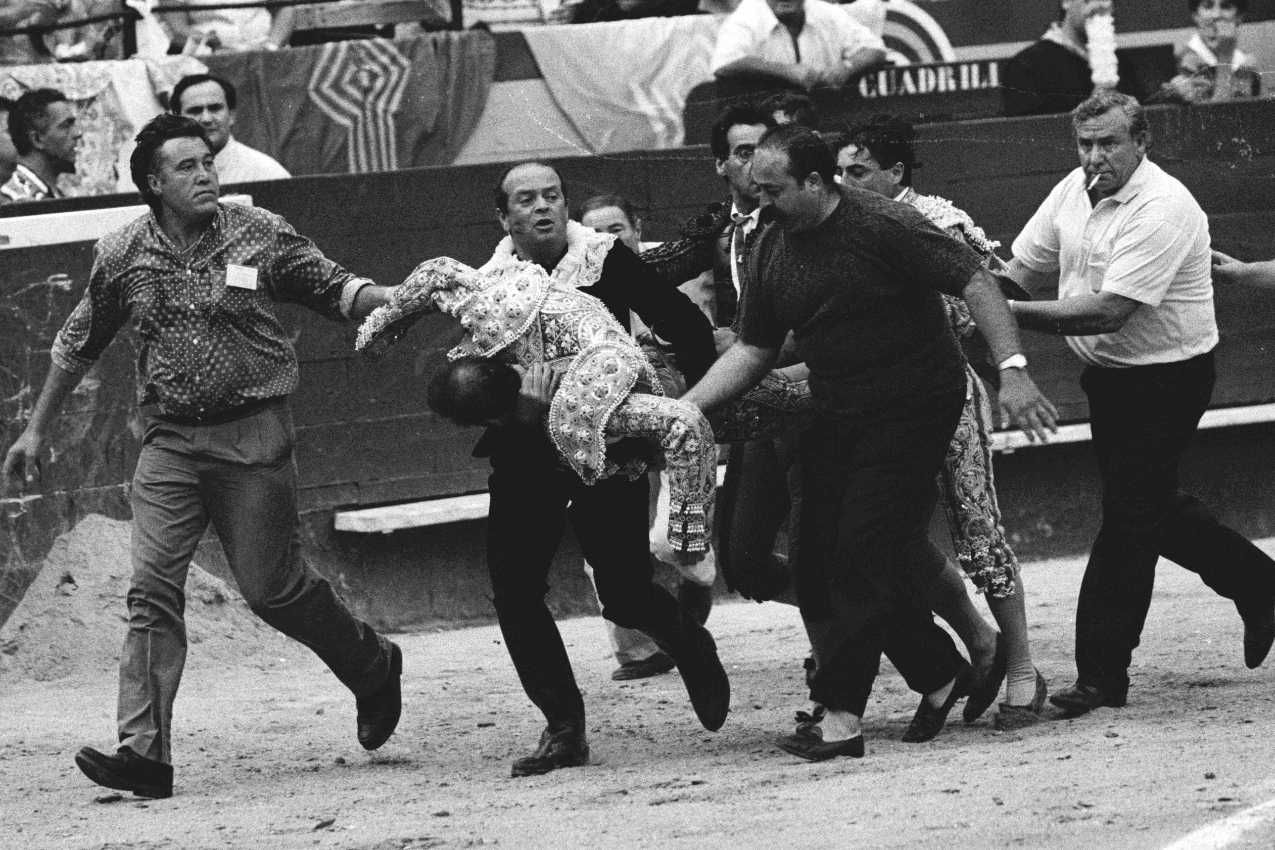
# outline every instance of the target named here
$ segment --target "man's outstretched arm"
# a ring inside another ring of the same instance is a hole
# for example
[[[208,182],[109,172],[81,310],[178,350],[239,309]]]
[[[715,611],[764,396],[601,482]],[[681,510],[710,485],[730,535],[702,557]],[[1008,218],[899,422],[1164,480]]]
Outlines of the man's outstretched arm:
[[[774,365],[778,357],[778,349],[761,347],[737,341],[719,357],[702,379],[681,398],[707,412],[736,397],[755,385]]]
[[[2,480],[0,480],[0,494],[7,495],[13,485],[20,492],[37,481],[40,475],[39,457],[47,434],[66,398],[79,382],[81,375],[67,371],[50,362],[48,374],[31,416],[23,432],[10,447],[4,459]]]

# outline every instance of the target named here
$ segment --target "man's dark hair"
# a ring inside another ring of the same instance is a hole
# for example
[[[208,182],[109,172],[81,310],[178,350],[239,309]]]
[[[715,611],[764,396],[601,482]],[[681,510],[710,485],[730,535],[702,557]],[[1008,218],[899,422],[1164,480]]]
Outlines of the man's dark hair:
[[[808,128],[793,123],[768,130],[758,143],[758,149],[767,149],[785,152],[789,160],[788,173],[801,183],[811,173],[817,173],[826,185],[834,185],[835,157],[819,134]]]
[[[184,92],[193,86],[210,82],[215,83],[220,86],[223,91],[228,109],[233,110],[237,108],[237,93],[234,85],[224,78],[213,74],[197,74],[184,77],[175,84],[169,99],[170,111],[175,114],[181,114],[181,103]]]
[[[907,187],[912,185],[913,170],[920,166],[916,161],[915,148],[916,131],[911,123],[903,119],[887,115],[875,115],[867,123],[853,128],[838,150],[852,144],[866,150],[881,169],[888,169],[897,164],[903,164],[902,185]]]
[[[147,178],[154,170],[156,154],[166,142],[176,138],[194,138],[202,140],[211,149],[211,144],[203,127],[197,122],[190,118],[169,113],[161,113],[146,123],[135,138],[136,146],[130,158],[130,171],[132,179],[143,199],[154,210],[158,209],[159,199],[150,190]]]
[[[466,426],[482,425],[493,419],[502,419],[514,412],[521,383],[521,376],[510,364],[492,359],[469,356],[452,361],[440,368],[432,377],[427,389],[427,405],[437,414],[459,425]]]
[[[1242,15],[1246,14],[1248,10],[1248,4],[1247,0],[1231,0],[1231,5],[1233,5],[1238,13]],[[1187,0],[1188,11],[1193,14],[1205,0]]]
[[[526,166],[541,166],[554,172],[559,177],[559,183],[564,199],[568,197],[566,184],[557,168],[541,161],[533,160],[517,163],[507,168],[500,176],[494,188],[494,199],[497,210],[502,214],[507,213],[509,196],[503,185],[513,171]]]
[[[798,92],[788,91],[782,91],[768,97],[761,104],[761,109],[772,115],[776,112],[781,112],[789,116],[790,122],[817,131],[819,122],[819,115],[812,99],[807,95]]]
[[[1129,95],[1114,90],[1104,89],[1097,92],[1076,106],[1070,114],[1074,130],[1082,122],[1100,117],[1113,109],[1121,109],[1128,121],[1130,136],[1135,140],[1142,137],[1148,146],[1151,140],[1149,127],[1143,108],[1137,99]]]
[[[727,137],[730,129],[735,126],[763,126],[769,129],[776,126],[771,113],[749,104],[740,104],[727,107],[719,114],[711,130],[710,145],[714,158],[720,161],[727,159],[731,153]]]
[[[608,207],[614,207],[619,209],[623,212],[631,226],[636,226],[638,220],[633,206],[629,200],[620,194],[610,193],[605,193],[592,196],[584,201],[579,208],[578,217],[583,220],[584,215],[591,211]]]
[[[46,129],[44,125],[48,118],[47,110],[50,105],[60,102],[70,102],[66,96],[57,90],[49,88],[40,88],[27,91],[11,104],[8,119],[8,130],[17,153],[22,157],[33,152],[34,146],[30,136],[34,132]]]

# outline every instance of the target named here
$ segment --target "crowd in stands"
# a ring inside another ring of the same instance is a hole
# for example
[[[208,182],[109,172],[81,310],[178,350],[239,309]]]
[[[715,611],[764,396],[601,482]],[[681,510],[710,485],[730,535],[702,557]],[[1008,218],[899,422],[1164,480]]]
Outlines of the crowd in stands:
[[[807,123],[795,113],[811,104],[804,94],[816,89],[852,89],[863,74],[901,61],[883,41],[888,0],[856,0],[843,4],[814,0],[579,0],[554,7],[551,21],[580,23],[713,12],[723,17],[709,64],[722,98],[738,93],[774,92],[770,111]],[[1175,49],[1176,75],[1147,83],[1116,58],[1113,17],[1116,0],[1060,0],[1058,16],[1041,38],[1001,64],[1002,115],[1056,114],[1068,111],[1096,91],[1115,87],[1146,102],[1194,103],[1262,95],[1256,59],[1239,46],[1248,0],[1186,0],[1195,33]],[[156,0],[0,0],[0,48],[0,64],[18,65],[122,56],[122,19],[108,17],[127,6],[139,12],[165,53],[203,56],[222,51],[271,51],[293,44],[312,43],[316,35],[295,32],[296,8],[199,9],[218,0],[174,0],[155,11]],[[31,109],[0,102],[0,178],[6,181],[0,203],[58,197],[57,177],[69,167],[74,173],[74,152],[45,150],[53,128],[73,103],[56,92],[41,91],[22,96]],[[236,141],[230,133],[236,107],[234,87],[218,77],[204,76],[188,89],[173,92],[174,111],[200,120],[212,138],[223,183],[286,177],[289,173],[275,160]]]

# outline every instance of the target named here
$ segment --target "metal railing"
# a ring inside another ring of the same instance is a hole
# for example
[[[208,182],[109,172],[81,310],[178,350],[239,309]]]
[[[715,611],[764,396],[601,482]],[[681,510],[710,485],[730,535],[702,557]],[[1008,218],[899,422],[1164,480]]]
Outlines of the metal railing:
[[[29,37],[36,51],[43,56],[53,56],[43,38],[51,33],[105,23],[113,25],[107,31],[114,37],[113,29],[120,34],[122,51],[125,58],[135,55],[137,48],[136,25],[142,16],[136,10],[121,3],[120,10],[68,20],[60,20],[46,23],[16,27],[0,28],[0,37]],[[201,3],[197,6],[181,4],[157,4],[151,11],[157,15],[236,9],[242,10],[260,8],[270,10],[292,7],[313,6],[338,6],[343,0],[254,0],[250,2]],[[463,28],[463,0],[446,0],[450,17],[447,23],[447,29],[458,30]]]

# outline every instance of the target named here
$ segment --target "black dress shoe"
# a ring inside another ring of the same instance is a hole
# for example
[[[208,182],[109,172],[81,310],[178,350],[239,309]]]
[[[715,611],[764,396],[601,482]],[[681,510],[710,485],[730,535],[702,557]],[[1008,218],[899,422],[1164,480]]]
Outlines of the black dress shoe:
[[[972,686],[962,712],[964,722],[971,723],[978,719],[994,702],[999,693],[1007,672],[1007,652],[1003,635],[998,633],[995,640],[995,650],[992,664]]]
[[[172,797],[173,770],[171,765],[140,756],[127,747],[122,747],[114,754],[106,754],[89,747],[84,747],[75,755],[75,763],[84,774],[96,784],[109,788],[131,792],[138,796],[153,798],[167,798]]]
[[[555,730],[547,727],[542,733],[538,747],[532,755],[517,760],[512,764],[511,775],[517,777],[542,774],[561,768],[586,765],[589,760],[589,748],[584,731],[580,728],[573,726],[566,726]]]
[[[676,667],[673,658],[660,650],[652,655],[642,660],[623,663],[611,673],[611,679],[615,681],[626,681],[646,678],[662,674]]]
[[[862,734],[841,741],[825,742],[819,723],[825,715],[823,706],[817,706],[811,714],[800,710],[796,715],[797,725],[794,734],[778,737],[775,742],[779,748],[789,753],[811,761],[821,761],[840,756],[859,758],[863,757],[865,753],[864,739]]]
[[[705,624],[711,611],[713,599],[712,587],[701,585],[691,581],[682,580],[678,587],[677,597],[679,605],[685,615],[701,625]]]
[[[962,661],[962,665],[959,669],[953,683],[951,691],[940,707],[933,707],[926,698],[922,697],[919,705],[901,740],[907,743],[919,743],[931,740],[943,729],[948,715],[956,702],[970,693],[974,676],[972,667],[966,662]]]
[[[718,656],[715,643],[710,633],[702,625],[692,624],[686,645],[674,656],[693,707],[702,725],[710,731],[716,731],[722,727],[729,711],[730,691],[729,680]]]
[[[1126,705],[1127,694],[1107,692],[1098,687],[1078,682],[1050,696],[1049,701],[1054,705],[1063,710],[1067,717],[1077,716],[1103,706],[1122,707]]]
[[[399,647],[391,642],[390,670],[388,679],[376,692],[356,700],[357,712],[357,737],[360,744],[366,750],[375,750],[385,743],[394,732],[401,715],[401,687],[402,655]]]
[[[1275,640],[1275,606],[1268,604],[1240,613],[1244,626],[1243,644],[1245,664],[1250,669],[1255,669],[1261,665],[1269,653]]]

